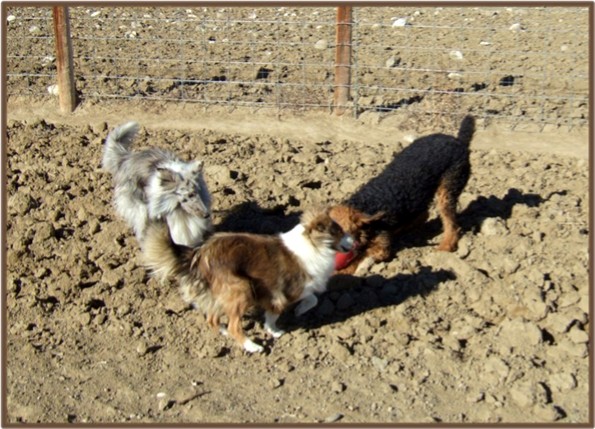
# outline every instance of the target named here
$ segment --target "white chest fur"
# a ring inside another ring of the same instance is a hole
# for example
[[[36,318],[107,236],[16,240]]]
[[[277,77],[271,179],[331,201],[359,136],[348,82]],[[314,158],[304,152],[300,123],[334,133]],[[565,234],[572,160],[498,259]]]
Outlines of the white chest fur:
[[[166,222],[167,222],[172,240],[177,244],[192,247],[196,247],[204,241],[204,235],[208,227],[208,222],[206,219],[196,216],[190,215],[181,209],[177,209],[166,216]]]
[[[327,247],[318,248],[311,242],[305,234],[305,229],[302,225],[298,225],[289,231],[280,235],[285,246],[299,259],[310,276],[311,280],[305,287],[304,293],[319,293],[324,292],[328,278],[332,275],[334,268],[334,261],[335,251]]]

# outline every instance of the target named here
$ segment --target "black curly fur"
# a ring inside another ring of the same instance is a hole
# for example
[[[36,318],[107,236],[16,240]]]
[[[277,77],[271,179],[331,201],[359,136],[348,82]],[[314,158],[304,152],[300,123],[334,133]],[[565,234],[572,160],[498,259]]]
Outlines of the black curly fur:
[[[475,130],[475,122],[473,116],[466,116],[463,120],[457,137],[439,133],[419,138],[395,156],[382,172],[359,189],[344,203],[364,213],[373,214],[380,212],[386,213],[380,221],[390,228],[398,228],[413,221],[427,211],[438,189],[442,186],[445,190],[447,199],[455,204],[467,183],[471,171],[469,159],[469,145]]]

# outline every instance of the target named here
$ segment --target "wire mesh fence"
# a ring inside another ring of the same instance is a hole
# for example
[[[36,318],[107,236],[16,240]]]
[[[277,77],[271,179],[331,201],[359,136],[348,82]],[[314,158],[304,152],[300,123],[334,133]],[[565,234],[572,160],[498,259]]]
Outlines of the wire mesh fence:
[[[403,115],[404,120],[420,122],[472,112],[486,124],[495,122],[514,128],[541,130],[546,127],[578,128],[588,124],[589,75],[589,6],[494,7],[480,7],[353,7],[350,99],[344,107],[355,116],[371,113]],[[115,7],[88,6],[69,7],[76,87],[80,100],[97,100],[114,98],[170,101],[239,107],[331,111],[333,107],[335,54],[336,8],[328,7]],[[55,92],[56,72],[51,7],[2,7],[6,25],[7,94],[51,97]]]

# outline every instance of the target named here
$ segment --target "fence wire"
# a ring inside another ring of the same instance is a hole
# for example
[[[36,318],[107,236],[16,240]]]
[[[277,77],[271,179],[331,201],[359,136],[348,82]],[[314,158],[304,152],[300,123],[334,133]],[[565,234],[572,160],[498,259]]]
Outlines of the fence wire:
[[[589,53],[589,8],[549,6],[541,7],[353,7],[351,100],[346,108],[356,116],[369,113],[402,114],[405,121],[420,122],[472,112],[486,123],[495,122],[514,128],[541,130],[546,127],[579,127],[588,125]],[[191,7],[103,7],[91,5],[70,7],[71,30],[77,91],[81,100],[118,98],[183,102],[240,107],[331,111],[333,101],[336,7]],[[3,15],[6,20],[6,62],[8,95],[50,97],[55,95],[56,72],[51,7],[7,7]]]

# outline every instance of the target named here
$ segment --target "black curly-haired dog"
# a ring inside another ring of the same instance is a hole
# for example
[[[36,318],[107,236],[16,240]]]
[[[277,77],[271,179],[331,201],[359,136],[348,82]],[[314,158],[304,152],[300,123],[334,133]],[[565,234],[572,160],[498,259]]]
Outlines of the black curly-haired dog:
[[[439,133],[419,138],[399,153],[394,158],[380,174],[364,185],[340,205],[332,206],[330,216],[347,232],[353,236],[357,244],[357,250],[349,254],[337,254],[336,269],[342,273],[353,273],[361,261],[368,255],[376,262],[390,259],[391,253],[392,237],[404,229],[424,223],[427,219],[429,208],[436,194],[438,208],[444,230],[444,234],[438,249],[445,251],[456,251],[459,235],[459,228],[456,220],[457,202],[470,176],[469,145],[475,131],[475,119],[468,115],[463,119],[457,137]]]

